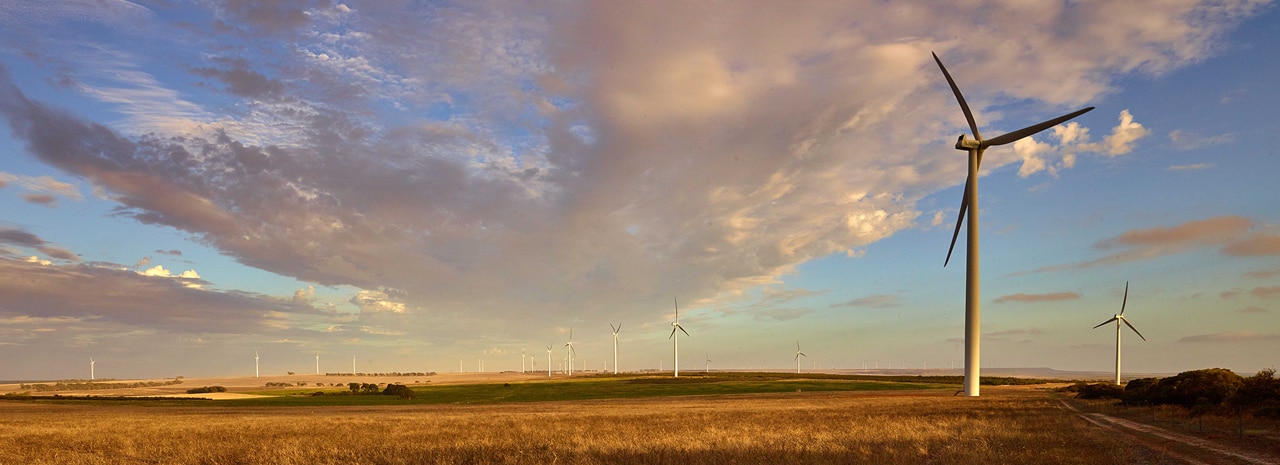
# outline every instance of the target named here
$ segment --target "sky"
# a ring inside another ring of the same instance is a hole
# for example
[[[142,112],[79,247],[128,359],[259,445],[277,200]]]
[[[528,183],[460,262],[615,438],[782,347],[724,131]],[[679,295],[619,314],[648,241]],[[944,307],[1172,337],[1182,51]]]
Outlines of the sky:
[[[804,368],[960,368],[963,358],[965,239],[944,268],[967,169],[966,155],[952,146],[968,126],[930,52],[936,52],[962,89],[986,138],[1089,106],[1097,108],[1065,124],[985,154],[980,178],[982,365],[1108,372],[1114,364],[1113,326],[1090,329],[1119,311],[1128,285],[1126,316],[1147,340],[1124,334],[1125,372],[1161,374],[1219,366],[1247,374],[1276,366],[1280,347],[1280,124],[1280,8],[1265,0],[899,2],[251,1],[0,0],[0,380],[87,378],[91,357],[98,377],[248,376],[257,350],[262,373],[312,372],[318,354],[323,372],[399,372],[546,369],[548,345],[558,366],[572,330],[578,369],[613,368],[611,324],[617,324],[621,370],[671,368],[671,323],[678,300],[682,368],[792,368],[798,342]]]

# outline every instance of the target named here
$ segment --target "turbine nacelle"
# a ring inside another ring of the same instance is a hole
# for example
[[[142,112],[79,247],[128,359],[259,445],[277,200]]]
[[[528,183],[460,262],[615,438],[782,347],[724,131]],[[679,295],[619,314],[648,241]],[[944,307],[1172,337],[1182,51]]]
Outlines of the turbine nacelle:
[[[981,141],[974,139],[970,139],[967,134],[963,134],[958,137],[955,147],[958,150],[967,151],[981,149]]]

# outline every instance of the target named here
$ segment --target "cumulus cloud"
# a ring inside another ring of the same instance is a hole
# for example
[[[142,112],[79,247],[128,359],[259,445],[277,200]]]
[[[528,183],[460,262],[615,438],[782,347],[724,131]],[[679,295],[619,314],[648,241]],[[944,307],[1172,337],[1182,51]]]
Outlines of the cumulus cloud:
[[[1171,227],[1158,227],[1129,230],[1115,237],[1102,240],[1095,244],[1095,249],[1111,253],[1096,259],[1066,264],[1053,265],[1015,274],[1021,274],[1069,269],[1077,269],[1151,259],[1163,256],[1181,253],[1204,247],[1218,247],[1221,253],[1232,256],[1264,256],[1280,254],[1280,236],[1272,226],[1260,227],[1251,219],[1239,216],[1221,216],[1200,220],[1195,220]]]
[[[350,299],[350,303],[356,305],[362,312],[375,313],[405,313],[407,310],[405,303],[394,300],[388,292],[383,290],[361,290]]]
[[[1103,142],[1105,149],[1102,153],[1109,156],[1114,156],[1123,155],[1131,152],[1134,144],[1137,140],[1149,135],[1150,131],[1135,121],[1132,115],[1126,109],[1121,111],[1120,118],[1120,122],[1104,140]]]
[[[1048,137],[1058,139],[1058,145],[1036,140],[1034,136],[1021,139],[1013,144],[1014,152],[1022,161],[1017,175],[1024,178],[1046,170],[1051,176],[1057,176],[1060,171],[1074,167],[1078,154],[1094,153],[1110,157],[1122,155],[1131,152],[1136,142],[1150,133],[1125,109],[1119,115],[1120,122],[1102,142],[1091,142],[1088,128],[1082,127],[1075,121],[1053,127]]]
[[[1019,293],[1002,296],[994,300],[995,303],[1020,302],[1021,303],[1047,302],[1070,300],[1075,300],[1081,297],[1079,293],[1071,292],[1058,292],[1054,293],[1032,294]]]
[[[1257,333],[1250,331],[1237,331],[1235,332],[1223,332],[1208,334],[1188,336],[1180,338],[1177,342],[1182,343],[1205,343],[1238,342],[1273,341],[1280,340],[1280,334],[1274,333]]]

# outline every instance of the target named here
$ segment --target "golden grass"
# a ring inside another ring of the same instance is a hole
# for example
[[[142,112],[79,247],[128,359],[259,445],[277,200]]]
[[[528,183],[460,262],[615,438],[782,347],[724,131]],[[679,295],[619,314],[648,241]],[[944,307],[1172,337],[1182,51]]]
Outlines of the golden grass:
[[[975,464],[980,463],[1130,463],[1135,458],[1126,446],[1058,407],[1057,402],[1041,394],[997,395],[975,399],[946,397],[935,394],[799,393],[795,394],[635,399],[472,406],[233,408],[210,406],[176,407],[0,403],[0,463],[61,464],[142,463],[248,464],[580,463],[772,464],[785,463]]]

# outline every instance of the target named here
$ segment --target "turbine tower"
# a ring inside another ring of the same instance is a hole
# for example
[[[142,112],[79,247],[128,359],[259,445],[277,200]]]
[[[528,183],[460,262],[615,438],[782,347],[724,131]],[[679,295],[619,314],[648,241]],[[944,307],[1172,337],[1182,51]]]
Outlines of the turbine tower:
[[[547,371],[548,377],[552,377],[552,362],[551,357],[553,346],[551,345],[546,346],[547,354]]]
[[[621,326],[621,322],[615,327],[611,324],[610,324],[614,341],[614,375],[618,374],[618,339]]]
[[[91,381],[95,379],[95,365],[96,363],[92,357],[90,357],[91,375]]]
[[[709,368],[712,361],[709,357],[709,354],[706,354],[706,365],[705,372],[709,374]]]
[[[968,152],[968,173],[954,233],[944,266],[948,263],[966,213],[970,213],[967,234],[965,328],[965,376],[964,391],[966,396],[979,396],[980,335],[979,300],[980,296],[979,273],[978,180],[978,174],[983,153],[989,147],[1008,144],[1055,126],[1092,110],[1090,107],[989,139],[983,139],[979,132],[975,118],[956,84],[935,52],[933,57],[943,73],[963,112],[973,137],[963,134],[956,140],[955,149]]]
[[[259,377],[259,355],[257,350],[255,348],[255,378]]]
[[[522,348],[521,357],[522,355],[522,364],[521,373],[525,373],[526,371],[525,367],[526,365],[526,350]]]
[[[320,374],[319,363],[319,355],[317,352],[315,355],[315,374]]]
[[[797,339],[796,344],[797,347],[795,356],[796,368],[796,374],[800,373],[800,365],[799,358],[803,356],[807,358],[807,355],[802,352],[801,353],[799,341]]]
[[[572,376],[573,372],[572,356],[576,355],[576,351],[573,347],[572,334],[572,328],[570,328],[569,335],[569,341],[565,344],[566,350],[566,366],[568,376]]]
[[[669,339],[673,340],[674,364],[674,377],[678,377],[679,373],[678,356],[678,339],[676,335],[677,330],[684,333],[689,337],[689,333],[678,323],[678,301],[673,297],[673,301],[675,304],[675,318],[672,323],[673,329]]]
[[[1127,303],[1127,298],[1128,282],[1126,282],[1126,286],[1122,303],[1122,307],[1120,313],[1116,314],[1110,319],[1105,321],[1094,327],[1095,329],[1113,321],[1116,321],[1116,351],[1115,374],[1115,381],[1117,385],[1121,385],[1121,328],[1120,323],[1122,322],[1137,334],[1145,342],[1145,338],[1141,334],[1128,320],[1123,314]]]

